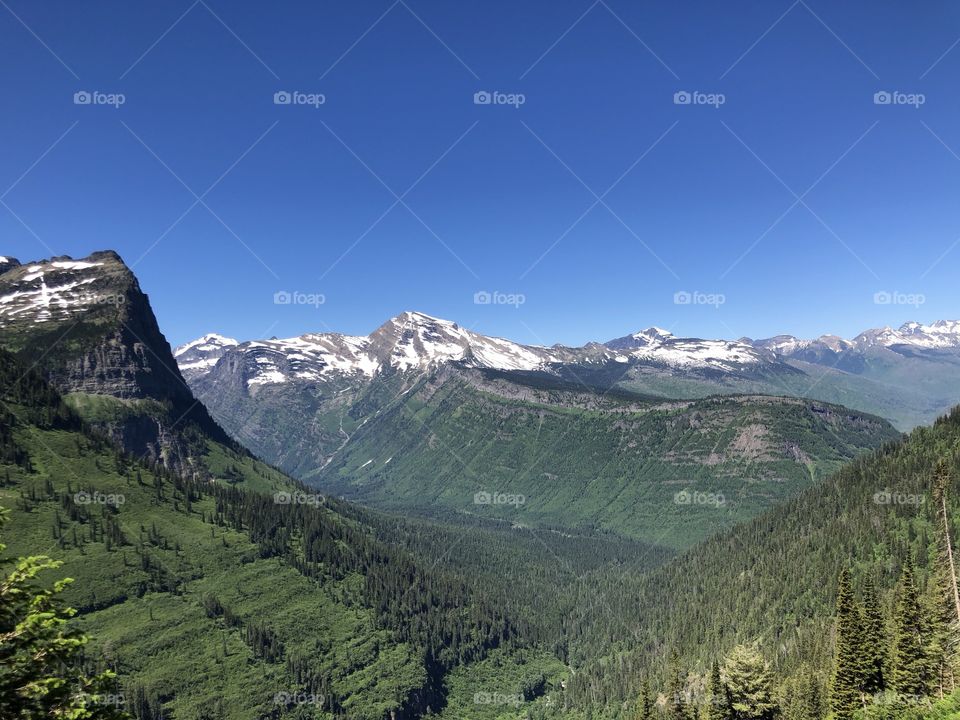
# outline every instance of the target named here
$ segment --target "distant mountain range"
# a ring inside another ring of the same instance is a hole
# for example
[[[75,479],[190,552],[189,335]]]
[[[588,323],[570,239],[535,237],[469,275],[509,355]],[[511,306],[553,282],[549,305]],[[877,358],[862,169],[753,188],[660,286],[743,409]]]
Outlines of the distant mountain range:
[[[425,370],[444,362],[460,362],[471,367],[502,370],[556,372],[564,365],[638,364],[745,375],[794,360],[853,370],[863,366],[867,355],[886,350],[905,357],[929,352],[932,359],[951,353],[960,354],[960,321],[941,320],[928,325],[908,321],[898,329],[887,327],[867,330],[850,340],[829,334],[809,341],[785,334],[766,339],[712,340],[678,337],[656,326],[603,343],[592,342],[580,347],[527,345],[466,330],[454,322],[409,311],[391,319],[368,336],[351,336],[334,333],[311,333],[292,338],[242,342],[213,333],[175,348],[174,354],[185,377],[203,377],[227,352],[242,352],[255,357],[247,384],[274,384],[297,379],[317,379],[334,374],[371,376],[389,370]]]
[[[474,333],[452,322],[416,312],[406,312],[390,320],[368,336],[350,336],[333,333],[307,334],[293,338],[241,342],[212,333],[177,348],[174,354],[187,381],[200,384],[226,355],[225,365],[213,377],[236,373],[247,387],[288,383],[334,382],[429,369],[451,361],[469,367],[549,376],[600,391],[615,387],[635,392],[673,398],[702,398],[713,394],[756,393],[815,398],[882,415],[904,430],[933,421],[960,400],[960,321],[938,321],[926,326],[912,321],[898,328],[870,329],[849,340],[828,334],[808,341],[784,334],[767,339],[711,340],[675,337],[669,331],[654,327],[603,343],[593,342],[581,347],[527,345]]]
[[[680,338],[655,327],[607,342],[578,347],[525,345],[472,332],[455,323],[417,312],[404,312],[365,337],[325,333],[244,342],[210,333],[173,351],[191,387],[228,431],[259,455],[297,477],[328,491],[381,507],[405,511],[493,515],[513,522],[616,531],[647,542],[682,547],[768,507],[829,473],[862,449],[896,437],[889,425],[865,412],[848,410],[813,392],[811,401],[784,400],[782,396],[807,397],[799,389],[817,386],[816,378],[788,358],[753,342]],[[673,496],[684,491],[722,494],[729,504],[679,513]],[[524,507],[475,507],[474,492],[498,491],[530,498]],[[893,407],[889,390],[875,383],[874,394]],[[740,395],[725,401],[708,399],[710,395]],[[848,386],[869,384],[855,377]]]

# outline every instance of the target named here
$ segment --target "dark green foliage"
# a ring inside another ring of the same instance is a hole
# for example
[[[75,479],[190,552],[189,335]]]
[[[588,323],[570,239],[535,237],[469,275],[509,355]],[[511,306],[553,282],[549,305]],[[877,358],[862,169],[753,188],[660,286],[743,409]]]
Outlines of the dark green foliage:
[[[831,705],[837,720],[846,720],[852,716],[853,712],[864,705],[864,691],[868,670],[866,663],[866,636],[862,609],[854,597],[849,572],[845,569],[840,575],[837,594],[834,631],[835,642],[834,674],[831,686]]]
[[[881,608],[875,585],[872,579],[868,578],[864,584],[862,608],[863,612],[863,646],[866,653],[866,666],[864,670],[863,689],[866,694],[871,695],[882,692],[886,689],[887,650],[889,641]]]
[[[531,526],[614,532],[649,543],[682,550],[721,529],[754,516],[815,483],[866,449],[873,449],[900,435],[882,419],[830,405],[798,399],[744,396],[671,403],[552,390],[521,399],[485,386],[474,376],[450,370],[423,381],[356,431],[330,464],[300,477],[324,491],[388,510],[440,517],[468,513]],[[523,503],[476,501],[478,491],[524,497]]]
[[[912,565],[908,562],[904,568],[901,579],[895,624],[892,686],[899,694],[913,696],[925,696],[930,686],[930,660],[927,646],[929,621],[924,615],[914,577]]]
[[[714,662],[711,667],[706,703],[707,707],[706,714],[706,720],[733,720],[734,714],[730,693],[726,684],[722,679],[718,662]]]

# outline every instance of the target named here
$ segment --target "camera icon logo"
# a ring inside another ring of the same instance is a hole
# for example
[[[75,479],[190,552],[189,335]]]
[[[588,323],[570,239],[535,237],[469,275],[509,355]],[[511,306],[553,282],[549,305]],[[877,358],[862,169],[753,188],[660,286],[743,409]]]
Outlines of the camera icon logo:
[[[473,99],[475,105],[491,105],[493,98],[491,93],[487,91],[479,91],[474,94],[474,101]]]
[[[488,505],[492,504],[492,493],[485,491],[478,491],[474,496],[474,504],[481,505]]]
[[[273,97],[273,101],[275,105],[287,105],[291,104],[292,100],[292,94],[287,91],[276,91]]]
[[[874,104],[879,105],[888,105],[892,103],[893,97],[891,93],[887,91],[878,91],[873,95]]]
[[[492,296],[490,292],[486,291],[479,291],[474,294],[474,304],[481,305],[488,305],[492,303]]]
[[[291,504],[292,496],[289,492],[282,491],[274,494],[274,500],[275,504]]]
[[[687,490],[682,490],[674,495],[674,500],[675,504],[682,505],[688,505],[692,503],[693,498],[691,493]]]
[[[692,303],[693,296],[690,292],[684,291],[679,291],[674,294],[674,304],[681,305],[688,305]]]
[[[691,104],[692,100],[692,96],[690,92],[686,91],[678,91],[674,93],[673,100],[674,104],[679,105],[687,105]]]
[[[292,295],[290,292],[281,290],[274,293],[273,300],[274,304],[279,305],[288,305],[292,303]]]
[[[91,104],[92,100],[92,96],[90,92],[86,91],[79,91],[74,93],[73,98],[74,104],[79,105],[87,105]]]

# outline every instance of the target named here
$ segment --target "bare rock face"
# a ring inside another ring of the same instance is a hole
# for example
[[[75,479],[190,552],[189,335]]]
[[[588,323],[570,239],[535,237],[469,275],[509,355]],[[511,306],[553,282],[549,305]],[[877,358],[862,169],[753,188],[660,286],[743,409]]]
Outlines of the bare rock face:
[[[16,258],[6,257],[0,256],[0,275],[7,272],[7,271],[19,266],[20,262]]]
[[[230,441],[194,397],[179,370],[168,343],[135,276],[116,253],[104,250],[79,260],[64,256],[25,264],[6,258],[0,269],[0,343],[30,365],[36,365],[63,394],[76,397],[79,409],[97,407],[87,420],[120,442],[128,451],[174,467],[185,467],[190,453],[184,435],[196,427],[220,441]],[[83,400],[93,395],[115,398],[106,412],[103,404]]]

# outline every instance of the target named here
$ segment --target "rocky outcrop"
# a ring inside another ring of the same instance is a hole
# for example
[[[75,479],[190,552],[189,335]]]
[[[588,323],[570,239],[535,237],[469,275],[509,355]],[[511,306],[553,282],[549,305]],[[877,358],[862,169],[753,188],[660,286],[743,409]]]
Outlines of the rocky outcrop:
[[[0,277],[0,344],[17,354],[26,364],[38,366],[62,393],[115,398],[118,402],[104,411],[102,403],[88,420],[133,453],[183,470],[192,454],[203,451],[196,443],[196,430],[221,442],[233,444],[193,395],[180,372],[151,307],[135,276],[116,253],[104,250],[79,260],[64,256],[22,265],[9,259]]]

